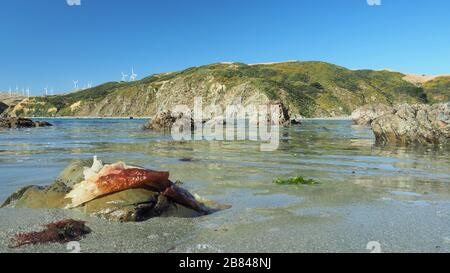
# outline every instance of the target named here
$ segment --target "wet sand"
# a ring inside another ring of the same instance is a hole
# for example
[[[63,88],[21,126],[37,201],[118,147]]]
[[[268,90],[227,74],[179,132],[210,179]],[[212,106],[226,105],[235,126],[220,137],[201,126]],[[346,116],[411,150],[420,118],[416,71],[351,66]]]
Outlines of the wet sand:
[[[39,225],[66,218],[82,219],[87,221],[93,232],[80,242],[81,252],[121,252],[158,253],[179,252],[183,253],[258,252],[345,252],[368,253],[367,245],[371,240],[380,242],[382,252],[450,252],[450,232],[448,228],[448,219],[450,212],[448,204],[441,203],[425,206],[410,204],[396,204],[393,208],[389,202],[380,201],[367,205],[354,205],[339,207],[302,209],[295,211],[274,212],[269,209],[265,212],[266,216],[255,222],[245,223],[245,213],[232,210],[214,215],[195,219],[157,218],[141,223],[117,223],[89,217],[62,210],[28,210],[4,209],[0,210],[1,225],[0,238],[0,252],[56,252],[61,253],[70,252],[65,244],[53,244],[29,246],[13,249],[8,247],[9,238],[18,231],[29,231],[39,229]],[[276,214],[292,214],[293,222],[284,217],[277,217]],[[416,206],[412,215],[411,206]],[[229,222],[230,217],[235,220]]]

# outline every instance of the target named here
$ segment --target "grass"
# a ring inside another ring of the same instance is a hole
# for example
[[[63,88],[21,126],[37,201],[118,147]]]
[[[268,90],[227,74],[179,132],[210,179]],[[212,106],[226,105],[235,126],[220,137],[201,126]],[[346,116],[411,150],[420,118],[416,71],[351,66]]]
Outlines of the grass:
[[[280,185],[316,185],[321,184],[315,180],[311,179],[306,179],[300,176],[296,176],[296,177],[285,179],[280,178],[274,181],[275,184]]]
[[[429,100],[433,103],[450,101],[450,77],[439,77],[423,84],[423,87],[428,96]]]

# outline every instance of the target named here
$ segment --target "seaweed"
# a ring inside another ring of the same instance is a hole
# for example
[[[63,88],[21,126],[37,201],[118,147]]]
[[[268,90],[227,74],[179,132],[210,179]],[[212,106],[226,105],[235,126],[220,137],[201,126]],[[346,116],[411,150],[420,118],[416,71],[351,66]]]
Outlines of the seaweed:
[[[14,236],[11,240],[10,248],[15,248],[20,247],[26,245],[30,245],[50,243],[67,243],[73,241],[78,241],[82,239],[87,234],[91,233],[91,229],[85,225],[87,222],[68,219],[44,225],[44,231],[25,233],[19,233]]]
[[[286,179],[280,178],[274,181],[275,184],[282,185],[316,185],[321,184],[315,180],[311,179],[306,179],[300,176],[296,176],[296,177]]]

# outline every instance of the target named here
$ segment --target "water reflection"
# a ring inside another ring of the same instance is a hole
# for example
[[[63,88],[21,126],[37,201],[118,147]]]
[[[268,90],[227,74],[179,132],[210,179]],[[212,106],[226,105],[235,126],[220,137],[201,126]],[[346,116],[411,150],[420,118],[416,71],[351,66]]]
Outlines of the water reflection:
[[[203,195],[209,196],[241,208],[265,210],[285,208],[295,211],[301,208],[310,208],[320,206],[333,206],[358,202],[368,202],[385,197],[401,200],[400,196],[391,192],[409,192],[421,194],[421,198],[449,198],[448,183],[450,179],[450,150],[441,148],[409,148],[376,146],[372,132],[366,128],[352,125],[351,121],[306,121],[302,127],[285,128],[281,133],[280,149],[272,152],[260,152],[260,143],[252,141],[174,141],[168,136],[139,130],[144,121],[138,120],[54,120],[55,127],[29,130],[0,131],[0,198],[3,199],[17,188],[29,184],[48,185],[72,159],[89,158],[95,154],[109,162],[120,160],[154,169],[169,170],[173,179],[185,182],[187,187]],[[320,181],[321,185],[310,187],[284,187],[272,184],[277,177],[286,177],[300,175]],[[180,161],[185,157],[193,160]]]

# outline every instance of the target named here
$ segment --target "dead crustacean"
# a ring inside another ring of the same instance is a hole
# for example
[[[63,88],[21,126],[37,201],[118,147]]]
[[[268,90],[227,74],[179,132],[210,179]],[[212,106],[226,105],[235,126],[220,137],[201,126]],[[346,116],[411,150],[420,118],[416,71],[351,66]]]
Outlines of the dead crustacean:
[[[71,203],[67,207],[72,208],[80,206],[90,201],[100,197],[130,189],[145,189],[157,192],[177,203],[197,211],[207,213],[207,209],[200,203],[187,191],[179,187],[169,180],[169,172],[161,172],[144,169],[139,167],[129,166],[122,162],[108,165],[103,165],[103,163],[95,157],[91,168],[84,169],[84,180],[74,186],[73,190],[66,195],[66,199],[71,199]]]

